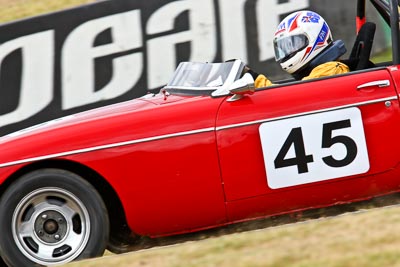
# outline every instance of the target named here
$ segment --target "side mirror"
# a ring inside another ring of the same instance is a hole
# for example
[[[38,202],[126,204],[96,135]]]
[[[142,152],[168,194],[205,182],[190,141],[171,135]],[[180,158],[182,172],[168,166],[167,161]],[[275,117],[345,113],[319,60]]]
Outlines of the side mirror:
[[[243,96],[247,94],[250,95],[254,94],[255,90],[255,85],[253,77],[248,73],[246,73],[241,79],[237,80],[230,86],[229,91],[233,96],[227,100],[230,102],[236,101],[242,98],[243,98]]]

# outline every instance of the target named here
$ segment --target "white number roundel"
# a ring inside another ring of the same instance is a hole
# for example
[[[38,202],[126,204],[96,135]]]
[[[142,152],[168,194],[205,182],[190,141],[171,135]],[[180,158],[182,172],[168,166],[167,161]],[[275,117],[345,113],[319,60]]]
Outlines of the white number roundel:
[[[345,109],[314,114],[262,123],[259,129],[269,188],[275,189],[359,174],[367,172],[369,168],[369,161],[360,109],[354,107]]]

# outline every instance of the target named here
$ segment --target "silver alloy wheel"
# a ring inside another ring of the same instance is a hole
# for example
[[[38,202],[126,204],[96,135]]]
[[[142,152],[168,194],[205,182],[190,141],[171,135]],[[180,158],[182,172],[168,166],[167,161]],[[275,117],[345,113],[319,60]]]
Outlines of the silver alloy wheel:
[[[27,195],[20,201],[13,214],[12,221],[12,232],[15,242],[22,254],[32,261],[42,265],[50,265],[66,263],[71,261],[78,257],[87,245],[90,234],[90,218],[87,210],[84,204],[73,194],[61,188],[48,187],[36,190]]]

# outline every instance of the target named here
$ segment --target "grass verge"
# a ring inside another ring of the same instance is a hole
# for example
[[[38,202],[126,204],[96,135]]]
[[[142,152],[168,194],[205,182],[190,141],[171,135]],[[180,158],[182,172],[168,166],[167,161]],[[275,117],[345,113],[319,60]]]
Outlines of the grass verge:
[[[90,3],[96,0],[35,0],[0,0],[0,23],[3,23],[21,19],[24,18],[38,15],[60,10],[77,6],[84,4]]]

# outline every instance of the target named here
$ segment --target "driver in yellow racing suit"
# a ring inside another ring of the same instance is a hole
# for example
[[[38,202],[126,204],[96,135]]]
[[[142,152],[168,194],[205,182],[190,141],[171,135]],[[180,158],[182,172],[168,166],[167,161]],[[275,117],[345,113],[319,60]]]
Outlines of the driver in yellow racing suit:
[[[275,33],[275,36],[273,41],[276,61],[281,65],[282,69],[289,73],[295,78],[299,80],[304,80],[329,76],[349,72],[349,66],[337,60],[347,51],[342,40],[338,40],[334,42],[328,25],[324,19],[316,13],[311,11],[298,11],[287,16],[279,25]],[[256,73],[246,66],[245,71],[251,74],[255,80],[255,87],[257,88],[269,86],[274,84],[264,75]]]

